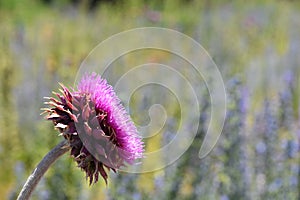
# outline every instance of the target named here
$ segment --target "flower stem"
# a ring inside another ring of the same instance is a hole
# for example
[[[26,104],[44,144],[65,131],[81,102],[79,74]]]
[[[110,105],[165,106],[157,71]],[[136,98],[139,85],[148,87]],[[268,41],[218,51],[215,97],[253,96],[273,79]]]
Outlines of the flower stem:
[[[42,177],[48,169],[50,166],[52,164],[61,156],[69,150],[69,147],[67,141],[62,141],[49,152],[48,153],[41,161],[37,166],[30,176],[28,178],[21,191],[18,196],[17,200],[28,200],[31,194]]]

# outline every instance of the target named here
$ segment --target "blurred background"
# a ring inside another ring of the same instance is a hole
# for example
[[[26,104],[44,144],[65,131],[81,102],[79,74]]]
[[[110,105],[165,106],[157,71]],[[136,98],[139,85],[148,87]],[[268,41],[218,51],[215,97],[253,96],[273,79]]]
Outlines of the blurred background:
[[[300,2],[291,0],[263,1],[238,1],[154,0],[81,0],[0,0],[0,178],[0,199],[15,199],[27,177],[44,155],[62,139],[54,129],[52,124],[39,115],[43,104],[43,97],[51,95],[51,91],[58,89],[58,81],[71,87],[81,62],[96,45],[111,35],[133,28],[147,26],[155,26],[175,29],[195,39],[206,49],[220,69],[227,92],[227,114],[223,133],[216,147],[205,159],[198,159],[198,152],[208,125],[210,113],[209,95],[205,87],[198,87],[202,95],[200,107],[201,112],[198,133],[193,143],[185,154],[173,164],[161,170],[145,174],[111,173],[107,187],[102,179],[96,184],[89,187],[85,177],[68,154],[60,158],[50,169],[35,190],[32,199],[219,199],[300,199],[300,162],[299,158],[300,114]],[[167,126],[156,136],[145,140],[147,153],[162,147],[171,140],[178,125],[178,101],[165,103],[169,119]],[[142,100],[146,106],[141,104],[140,96],[136,94],[131,101],[132,117],[136,122],[145,123],[139,113],[145,114],[145,109],[152,100]],[[143,55],[153,62],[172,62],[172,56],[162,53],[150,51]],[[129,66],[134,62],[134,58],[122,60],[123,65]],[[148,87],[148,92],[155,91]]]

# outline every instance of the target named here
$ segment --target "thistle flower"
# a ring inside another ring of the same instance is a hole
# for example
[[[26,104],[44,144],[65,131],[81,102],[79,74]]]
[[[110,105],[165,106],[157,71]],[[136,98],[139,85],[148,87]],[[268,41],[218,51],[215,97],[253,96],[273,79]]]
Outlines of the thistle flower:
[[[45,97],[50,101],[45,103],[50,107],[44,109],[47,114],[46,119],[53,121],[55,128],[59,130],[60,134],[67,140],[71,149],[71,155],[82,170],[86,172],[86,176],[90,184],[98,182],[99,173],[107,183],[107,171],[112,170],[115,172],[122,166],[129,164],[133,164],[134,160],[142,157],[143,151],[143,143],[137,133],[137,130],[115,93],[112,86],[108,85],[105,79],[103,79],[95,73],[84,75],[79,83],[76,90],[74,89],[70,90],[61,84],[60,93],[54,93],[58,99],[51,97]]]

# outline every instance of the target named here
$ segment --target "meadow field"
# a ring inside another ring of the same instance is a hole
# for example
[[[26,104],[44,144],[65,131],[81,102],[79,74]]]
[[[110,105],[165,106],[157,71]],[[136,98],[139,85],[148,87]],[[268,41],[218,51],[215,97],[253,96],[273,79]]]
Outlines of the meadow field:
[[[88,1],[78,1],[74,3],[67,0],[62,1],[22,0],[0,0],[0,174],[0,199],[15,199],[29,175],[44,155],[62,140],[52,123],[40,116],[44,101],[43,97],[51,95],[51,91],[58,91],[58,82],[72,87],[80,64],[97,44],[115,34],[134,28],[149,27],[161,27],[176,30],[192,38],[204,47],[219,69],[225,85],[227,100],[227,112],[222,134],[212,152],[203,159],[199,159],[198,154],[209,123],[211,108],[210,96],[204,84],[194,84],[194,89],[200,93],[199,109],[201,114],[199,119],[191,119],[190,124],[199,124],[197,134],[187,151],[174,163],[156,171],[145,173],[116,173],[110,172],[107,187],[102,179],[90,187],[83,174],[68,153],[60,158],[49,170],[38,185],[31,199],[135,199],[221,199],[300,199],[300,11],[300,2],[290,0],[269,0],[237,1],[214,0],[210,1],[182,0],[149,1],[145,0],[107,1],[91,6]],[[144,139],[146,152],[153,152],[168,144],[176,134],[180,120],[180,108],[177,101],[157,95],[162,93],[153,86],[145,87],[133,94],[129,104],[123,103],[136,124],[147,124],[149,120],[148,110],[152,104],[161,104],[167,113],[167,119],[164,126],[155,136]],[[105,75],[109,83],[113,85],[123,72],[138,64],[140,60],[177,66],[180,61],[170,54],[159,51],[146,50],[122,58],[114,63],[110,71]],[[151,71],[138,78],[145,79],[156,73]],[[154,163],[141,163],[146,168]],[[161,154],[157,162],[164,160]],[[190,102],[179,102],[184,105]]]

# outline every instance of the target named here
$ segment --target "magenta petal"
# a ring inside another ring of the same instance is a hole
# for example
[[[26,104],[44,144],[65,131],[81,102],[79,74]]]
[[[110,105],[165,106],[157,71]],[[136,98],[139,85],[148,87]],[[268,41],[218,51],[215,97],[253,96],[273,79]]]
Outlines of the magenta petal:
[[[112,87],[108,84],[106,80],[101,78],[100,76],[95,73],[89,74],[85,74],[78,85],[78,94],[86,94],[91,95],[91,100],[95,105],[97,109],[102,110],[106,112],[108,117],[108,123],[115,131],[117,139],[121,146],[123,151],[125,151],[123,159],[130,163],[136,159],[141,158],[144,150],[144,146],[140,136],[139,136],[136,128],[125,109],[122,105],[120,99],[116,95]]]

